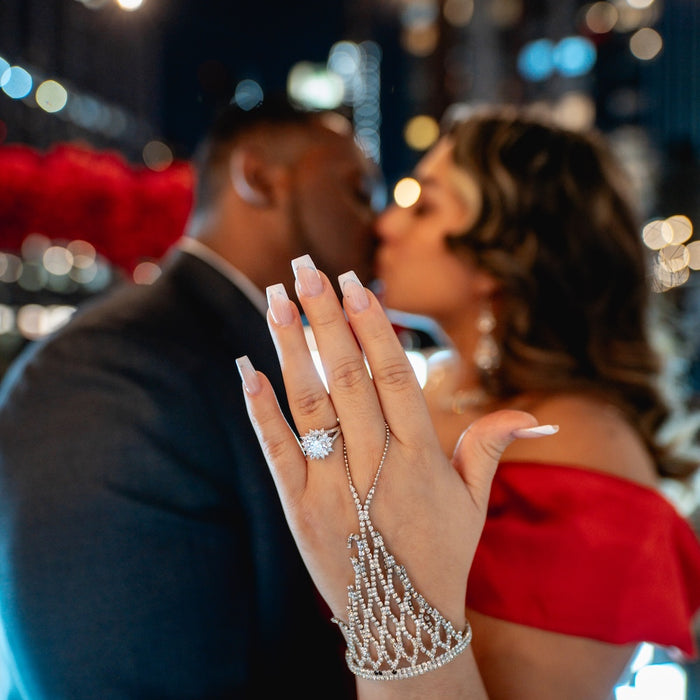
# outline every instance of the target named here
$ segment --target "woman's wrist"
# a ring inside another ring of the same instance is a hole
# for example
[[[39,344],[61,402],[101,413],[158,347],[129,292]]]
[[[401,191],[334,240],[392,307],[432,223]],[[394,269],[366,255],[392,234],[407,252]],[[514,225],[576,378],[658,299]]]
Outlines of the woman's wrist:
[[[384,683],[360,678],[356,680],[358,700],[425,700],[425,698],[440,698],[444,700],[488,700],[488,698],[471,649],[469,647],[465,652],[457,657],[450,663],[429,673],[388,683]]]

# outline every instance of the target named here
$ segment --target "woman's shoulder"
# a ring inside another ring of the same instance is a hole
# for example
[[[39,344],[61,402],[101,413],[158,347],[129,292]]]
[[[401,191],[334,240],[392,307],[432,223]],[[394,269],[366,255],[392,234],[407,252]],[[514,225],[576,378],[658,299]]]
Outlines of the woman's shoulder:
[[[559,424],[558,434],[534,441],[519,440],[512,443],[503,456],[503,461],[532,461],[577,466],[605,472],[649,486],[656,486],[658,482],[655,464],[639,433],[618,407],[595,396],[579,393],[566,393],[519,400],[516,407],[531,412],[541,424]]]

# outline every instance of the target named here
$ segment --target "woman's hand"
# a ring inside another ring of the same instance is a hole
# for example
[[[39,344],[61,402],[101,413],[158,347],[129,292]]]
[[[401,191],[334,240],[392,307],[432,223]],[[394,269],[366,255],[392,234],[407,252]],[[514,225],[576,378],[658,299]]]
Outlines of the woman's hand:
[[[333,443],[333,452],[323,459],[306,459],[295,433],[282,416],[269,381],[253,369],[246,357],[237,360],[244,382],[249,414],[277,486],[291,531],[312,577],[336,617],[346,620],[347,588],[354,580],[347,543],[349,534],[359,532],[357,511],[350,493],[343,455],[344,441],[353,482],[363,503],[382,458],[386,438],[385,421],[390,431],[388,450],[370,510],[371,518],[398,562],[405,565],[415,588],[459,630],[465,626],[464,604],[468,573],[484,523],[491,482],[501,453],[514,438],[542,435],[527,431],[538,423],[531,415],[517,411],[500,411],[478,420],[463,434],[451,465],[441,450],[416,377],[390,323],[373,294],[361,286],[352,272],[340,277],[347,320],[328,279],[306,256],[294,261],[297,295],[315,337],[329,391],[318,374],[308,346],[299,312],[280,284],[268,289],[268,321],[281,364],[285,386],[297,433],[303,435],[312,429],[331,429],[339,423],[343,431]]]

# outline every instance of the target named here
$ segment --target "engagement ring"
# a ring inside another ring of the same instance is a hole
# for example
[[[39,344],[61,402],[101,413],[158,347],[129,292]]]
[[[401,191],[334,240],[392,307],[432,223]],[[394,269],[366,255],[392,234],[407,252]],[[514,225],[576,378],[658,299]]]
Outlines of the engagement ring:
[[[330,429],[311,429],[301,437],[301,449],[305,456],[310,459],[324,459],[333,452],[333,443],[341,431],[340,426],[336,426]]]

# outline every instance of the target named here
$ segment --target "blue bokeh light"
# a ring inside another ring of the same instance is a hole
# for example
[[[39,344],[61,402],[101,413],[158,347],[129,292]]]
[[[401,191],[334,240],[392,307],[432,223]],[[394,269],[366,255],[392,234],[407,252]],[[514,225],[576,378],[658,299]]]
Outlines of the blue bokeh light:
[[[552,41],[548,39],[540,39],[525,44],[518,55],[517,64],[518,69],[521,75],[528,80],[536,82],[546,80],[553,72],[555,67],[554,60],[554,45]]]
[[[31,92],[33,84],[32,78],[28,71],[18,66],[13,66],[6,69],[0,77],[0,85],[5,93],[10,97],[14,99],[21,99],[27,96]]]
[[[584,37],[574,36],[570,36],[565,38],[558,42],[553,51],[553,62],[558,72],[563,75],[569,77],[574,77],[583,75],[589,72],[595,64],[597,56],[596,48],[592,42]]]
[[[244,79],[237,84],[232,102],[237,103],[240,108],[246,111],[249,111],[258,105],[263,101],[264,95],[262,87],[255,81],[251,79]]]

